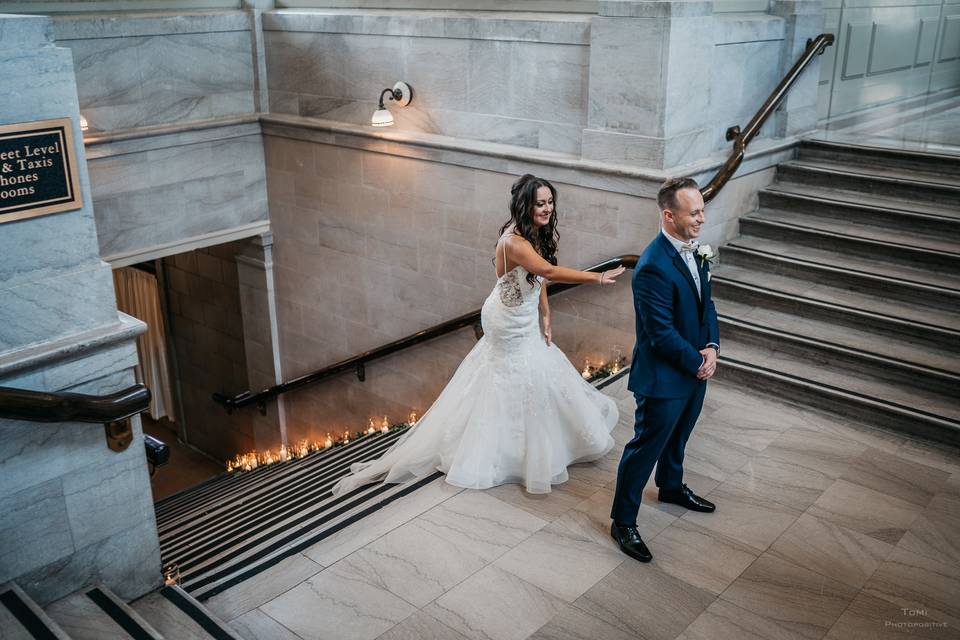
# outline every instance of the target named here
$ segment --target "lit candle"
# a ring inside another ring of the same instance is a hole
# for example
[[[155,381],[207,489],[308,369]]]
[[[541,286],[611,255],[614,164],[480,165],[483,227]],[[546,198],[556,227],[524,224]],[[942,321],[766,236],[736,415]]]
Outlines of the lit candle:
[[[412,424],[411,425],[415,424],[417,420],[417,416],[416,412],[411,412],[409,416],[409,424]]]
[[[325,441],[324,446],[325,448],[329,448],[333,446],[333,442],[330,436],[328,436]]]

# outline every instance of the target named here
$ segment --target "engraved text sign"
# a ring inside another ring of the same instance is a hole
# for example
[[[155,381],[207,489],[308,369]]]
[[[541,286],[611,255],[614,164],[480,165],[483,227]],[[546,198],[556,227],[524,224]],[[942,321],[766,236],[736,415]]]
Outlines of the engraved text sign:
[[[82,204],[73,141],[71,118],[56,119],[0,126],[0,223],[41,215],[82,208]]]

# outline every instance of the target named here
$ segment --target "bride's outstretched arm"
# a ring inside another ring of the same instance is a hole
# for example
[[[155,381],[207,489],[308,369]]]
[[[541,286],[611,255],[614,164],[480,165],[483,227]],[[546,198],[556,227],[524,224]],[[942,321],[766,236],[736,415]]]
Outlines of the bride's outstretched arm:
[[[553,265],[548,262],[539,255],[528,241],[518,236],[513,236],[505,241],[508,256],[513,263],[520,265],[529,272],[543,277],[552,282],[576,284],[596,284],[605,285],[614,283],[617,277],[626,270],[623,266],[600,273],[579,270]]]

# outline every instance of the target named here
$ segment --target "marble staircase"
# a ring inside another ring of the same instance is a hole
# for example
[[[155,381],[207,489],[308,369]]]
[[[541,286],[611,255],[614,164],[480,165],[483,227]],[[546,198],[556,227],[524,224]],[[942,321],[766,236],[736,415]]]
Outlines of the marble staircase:
[[[720,250],[721,263],[713,271],[712,285],[720,319],[723,346],[719,377],[894,430],[953,444],[960,444],[960,374],[955,363],[960,356],[960,157],[805,141],[796,160],[779,165],[776,182],[760,192],[758,210],[741,218],[740,236]]]
[[[178,586],[166,586],[129,604],[119,597],[103,584],[95,584],[71,594],[42,608],[14,583],[0,586],[0,637],[4,640],[243,640],[225,624]]]

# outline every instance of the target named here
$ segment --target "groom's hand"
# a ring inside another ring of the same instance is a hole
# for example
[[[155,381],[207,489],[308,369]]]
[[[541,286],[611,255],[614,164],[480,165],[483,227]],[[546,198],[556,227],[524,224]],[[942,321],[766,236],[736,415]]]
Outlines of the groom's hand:
[[[715,349],[711,347],[707,347],[699,352],[703,357],[704,361],[697,373],[697,378],[701,380],[706,380],[711,378],[715,374],[717,363],[717,353]]]

